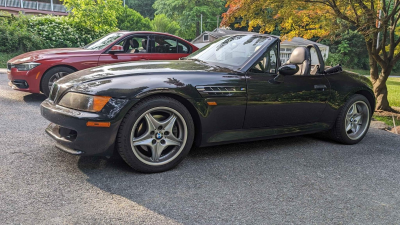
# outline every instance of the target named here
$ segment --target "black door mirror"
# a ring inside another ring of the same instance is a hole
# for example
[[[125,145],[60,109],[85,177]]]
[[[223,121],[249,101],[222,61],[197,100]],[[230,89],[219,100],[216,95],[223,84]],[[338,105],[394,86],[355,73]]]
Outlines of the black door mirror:
[[[278,70],[280,72],[278,73],[285,76],[288,75],[292,75],[296,74],[299,70],[299,67],[295,64],[287,64],[289,65],[285,65],[281,66]]]

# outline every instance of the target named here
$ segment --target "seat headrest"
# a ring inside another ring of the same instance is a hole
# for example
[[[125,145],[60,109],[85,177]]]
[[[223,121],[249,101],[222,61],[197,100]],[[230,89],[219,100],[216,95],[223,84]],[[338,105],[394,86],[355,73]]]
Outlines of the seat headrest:
[[[305,47],[298,47],[294,49],[289,60],[290,63],[293,64],[302,64],[307,58],[307,48]]]
[[[130,42],[131,47],[134,48],[138,48],[139,46],[139,44],[137,40],[135,39],[131,39]]]
[[[142,39],[142,45],[143,49],[146,49],[147,47],[147,39]]]

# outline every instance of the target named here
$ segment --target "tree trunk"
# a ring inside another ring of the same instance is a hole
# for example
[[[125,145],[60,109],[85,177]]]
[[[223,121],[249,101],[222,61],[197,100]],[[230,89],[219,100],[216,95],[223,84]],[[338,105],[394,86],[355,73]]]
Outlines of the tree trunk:
[[[198,20],[196,23],[196,36],[197,38],[200,34],[200,23]]]
[[[371,71],[371,80],[373,85],[373,89],[376,99],[376,110],[390,111],[394,110],[390,107],[389,102],[387,96],[388,96],[388,92],[386,82],[392,70],[392,66],[387,66],[389,67],[383,68],[379,76],[373,76],[372,73],[372,68]],[[377,78],[377,79],[374,78],[378,77]]]
[[[387,79],[391,72],[393,67],[389,65],[383,68],[382,69],[380,74],[379,75],[379,70],[377,62],[374,57],[373,58],[372,53],[371,54],[372,49],[370,49],[375,47],[372,43],[371,41],[366,41],[368,53],[369,53],[369,59],[370,73],[371,81],[373,85],[373,90],[376,100],[376,105],[375,110],[384,111],[392,111],[394,110],[390,107],[389,102],[387,96],[388,96],[388,92],[386,84]]]
[[[369,54],[369,58],[370,74],[371,80],[377,80],[379,77],[377,62],[376,61],[371,54]]]

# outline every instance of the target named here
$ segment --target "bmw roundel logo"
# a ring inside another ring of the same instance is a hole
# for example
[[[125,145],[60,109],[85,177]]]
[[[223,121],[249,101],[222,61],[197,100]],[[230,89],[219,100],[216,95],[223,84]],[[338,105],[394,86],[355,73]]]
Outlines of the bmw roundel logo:
[[[156,139],[161,139],[163,135],[159,132],[156,134]]]

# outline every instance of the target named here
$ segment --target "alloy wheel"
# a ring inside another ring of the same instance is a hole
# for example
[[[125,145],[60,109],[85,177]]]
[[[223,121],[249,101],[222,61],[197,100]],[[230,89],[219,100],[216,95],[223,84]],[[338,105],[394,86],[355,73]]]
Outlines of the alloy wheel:
[[[156,107],[145,112],[138,118],[133,127],[131,133],[131,145],[133,152],[139,160],[148,165],[154,166],[167,164],[176,158],[181,152],[185,146],[188,134],[187,133],[187,126],[185,121],[181,114],[172,108],[166,107]]]
[[[48,84],[49,90],[51,90],[51,88],[55,81],[56,81],[68,74],[69,73],[63,72],[58,72],[54,74],[50,77]]]
[[[347,112],[345,120],[345,130],[348,137],[352,140],[356,140],[363,136],[368,127],[370,118],[369,114],[370,112],[369,108],[365,102],[361,101],[357,101],[351,105]]]

